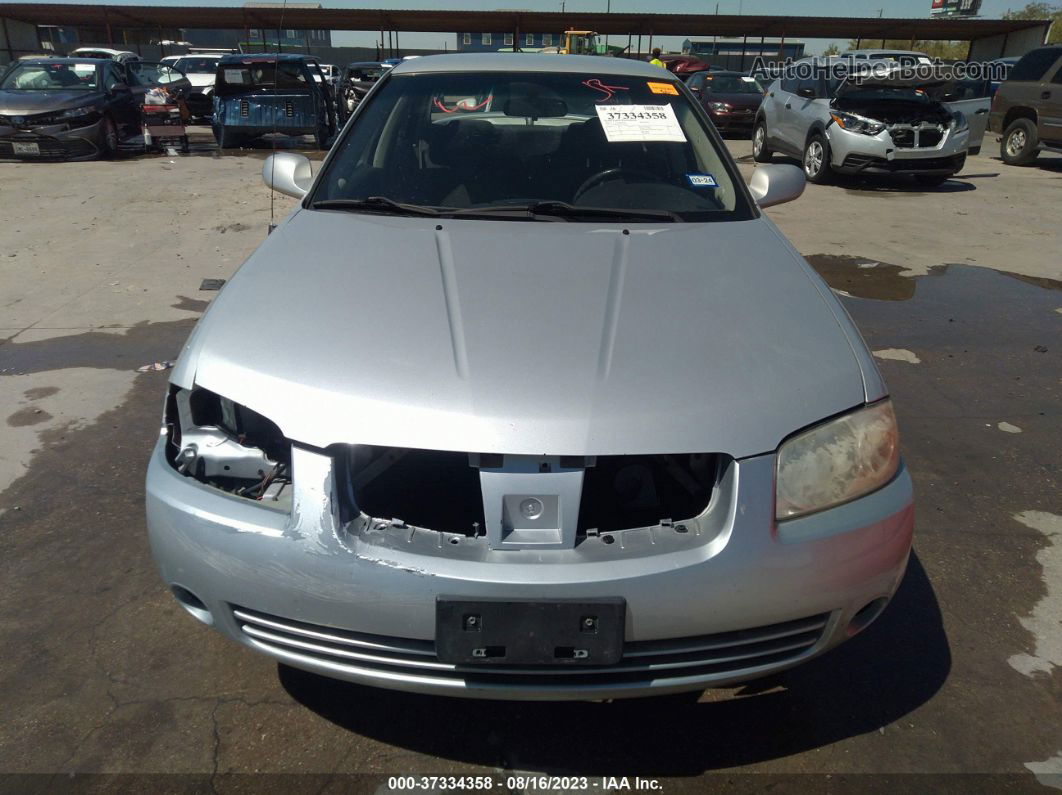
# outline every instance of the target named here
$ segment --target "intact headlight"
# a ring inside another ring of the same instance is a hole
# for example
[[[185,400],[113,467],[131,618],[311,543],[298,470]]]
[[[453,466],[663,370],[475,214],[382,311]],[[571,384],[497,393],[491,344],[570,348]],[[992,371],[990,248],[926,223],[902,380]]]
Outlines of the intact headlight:
[[[832,507],[870,493],[889,482],[896,473],[900,460],[897,425],[890,400],[884,400],[820,425],[787,440],[778,450],[776,476],[776,518],[781,520],[795,517]]]
[[[727,112],[731,110],[731,106],[724,102],[712,102],[708,104],[712,111],[719,112]]]
[[[831,116],[835,123],[842,128],[848,131],[874,136],[882,132],[887,127],[884,123],[879,121],[860,116],[856,114],[841,112],[831,112]]]
[[[968,130],[969,126],[966,116],[960,111],[955,111],[953,114],[954,130],[956,133]]]

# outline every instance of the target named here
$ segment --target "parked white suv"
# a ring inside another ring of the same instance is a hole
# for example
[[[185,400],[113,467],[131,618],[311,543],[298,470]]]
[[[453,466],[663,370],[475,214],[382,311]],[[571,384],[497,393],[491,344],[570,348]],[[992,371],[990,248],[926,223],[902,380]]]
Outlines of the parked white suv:
[[[980,144],[989,103],[987,95],[968,100],[955,91],[955,82],[944,75],[935,80],[913,75],[896,65],[877,63],[885,68],[860,76],[838,77],[835,68],[840,58],[803,62],[770,85],[758,114],[753,133],[753,152],[756,162],[769,162],[774,152],[801,158],[808,181],[826,183],[834,173],[911,174],[922,184],[938,185],[962,169],[969,149]],[[972,133],[968,113],[978,118]]]

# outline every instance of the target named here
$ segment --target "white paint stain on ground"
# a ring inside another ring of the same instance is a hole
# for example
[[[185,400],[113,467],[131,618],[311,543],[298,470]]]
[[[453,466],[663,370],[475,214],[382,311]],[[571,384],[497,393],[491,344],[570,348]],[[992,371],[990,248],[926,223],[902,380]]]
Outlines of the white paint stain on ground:
[[[1025,767],[1033,773],[1042,785],[1062,790],[1062,749],[1056,755],[1042,762],[1031,762],[1025,763]]]
[[[1009,423],[1005,421],[1001,421],[997,426],[999,430],[1004,432],[1011,433],[1021,433],[1022,429],[1015,425]]]
[[[900,349],[891,348],[873,351],[873,355],[879,359],[905,362],[911,364],[917,364],[921,363],[920,358],[912,351],[905,349]]]
[[[1062,516],[1040,511],[1024,511],[1013,517],[1026,526],[1041,532],[1046,536],[1049,544],[1038,552],[1036,558],[1042,568],[1042,578],[1047,593],[1033,608],[1030,616],[1018,618],[1020,622],[1034,637],[1035,649],[1033,654],[1022,653],[1012,656],[1008,661],[1013,668],[1031,678],[1036,673],[1051,674],[1054,668],[1062,666]]]

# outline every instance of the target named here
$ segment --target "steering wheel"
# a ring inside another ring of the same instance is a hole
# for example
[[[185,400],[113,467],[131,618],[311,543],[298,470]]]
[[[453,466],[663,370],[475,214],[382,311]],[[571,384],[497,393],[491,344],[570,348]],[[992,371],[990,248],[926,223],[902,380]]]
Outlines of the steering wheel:
[[[573,195],[572,203],[576,204],[581,196],[601,183],[621,178],[625,176],[646,179],[650,182],[661,182],[657,177],[645,171],[630,169],[620,166],[603,170],[587,178],[576,190]]]

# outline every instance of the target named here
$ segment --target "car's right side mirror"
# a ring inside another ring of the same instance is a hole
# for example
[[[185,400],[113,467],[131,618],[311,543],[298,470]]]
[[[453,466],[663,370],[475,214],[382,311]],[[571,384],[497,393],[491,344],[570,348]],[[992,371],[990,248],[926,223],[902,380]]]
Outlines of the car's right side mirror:
[[[791,201],[797,198],[803,193],[806,183],[804,172],[799,168],[792,165],[775,164],[757,166],[749,182],[750,190],[759,207],[764,208]]]
[[[262,176],[264,183],[273,190],[295,198],[303,198],[310,188],[313,178],[311,162],[305,156],[290,152],[281,152],[270,155],[263,163]]]

